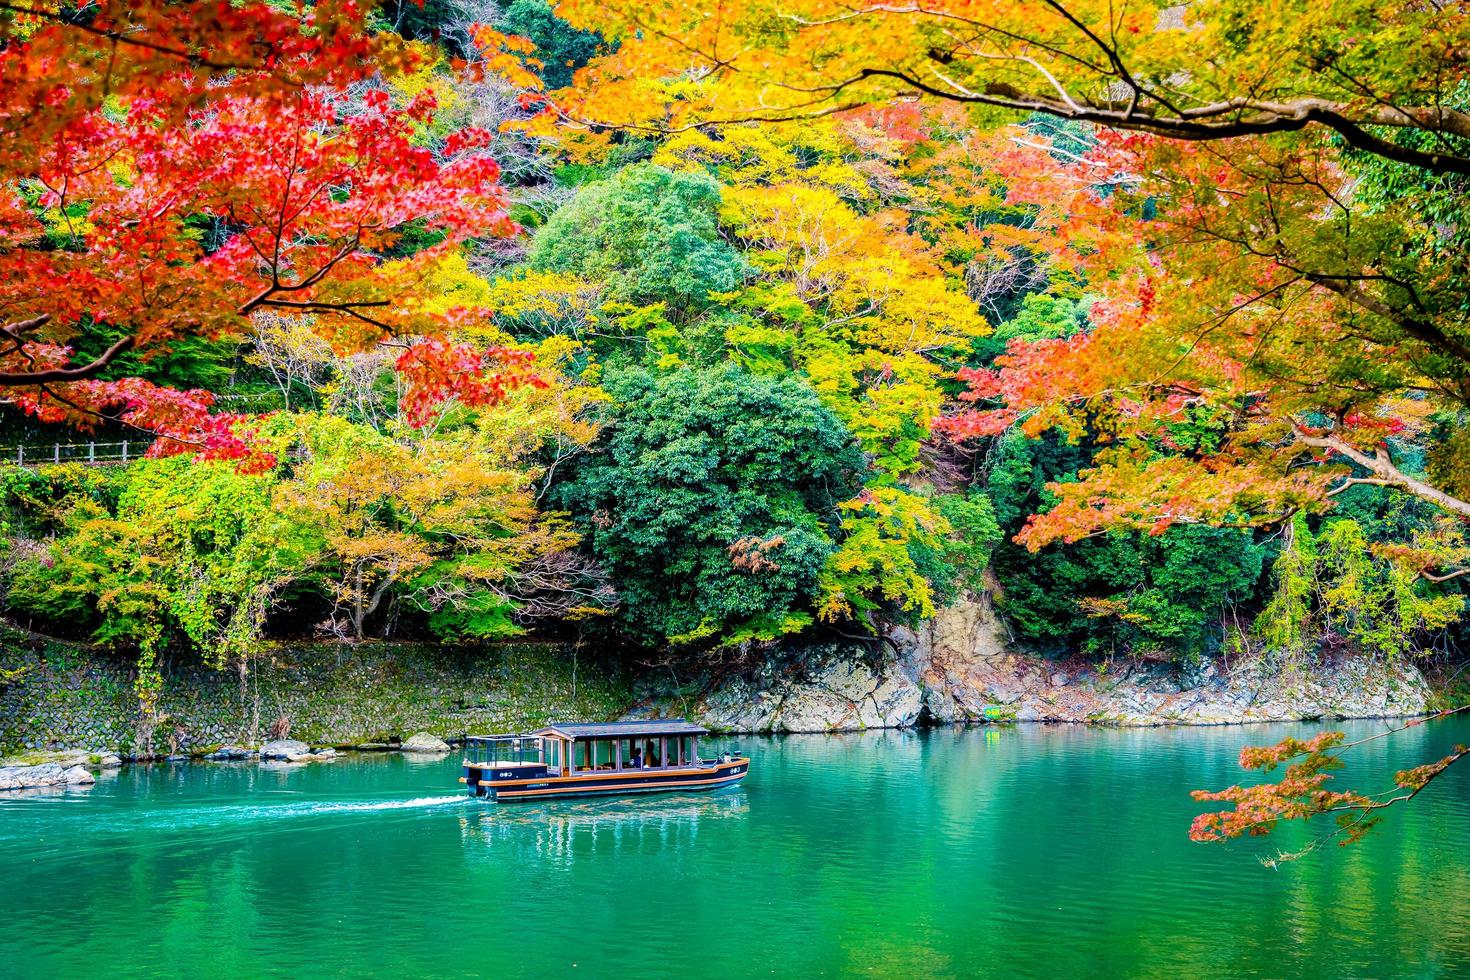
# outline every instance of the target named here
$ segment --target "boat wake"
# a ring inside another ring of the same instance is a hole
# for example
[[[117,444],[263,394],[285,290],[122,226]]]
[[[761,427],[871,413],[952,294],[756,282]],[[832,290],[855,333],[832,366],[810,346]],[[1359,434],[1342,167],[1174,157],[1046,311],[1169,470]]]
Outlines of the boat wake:
[[[341,821],[376,813],[396,819],[412,818],[448,807],[467,805],[472,799],[464,794],[386,800],[327,800],[211,806],[191,805],[159,808],[146,813],[115,812],[101,822],[91,817],[78,823],[74,834],[59,837],[71,842],[56,853],[67,853],[74,845],[77,836],[117,842],[107,846],[112,850],[148,846],[148,841],[161,834],[178,839],[181,834],[198,845],[263,833],[284,832],[308,826],[332,826],[331,820]],[[23,831],[21,839],[27,839],[31,857],[42,858],[47,851]],[[0,822],[0,850],[13,839]]]
[[[392,810],[428,810],[435,807],[450,807],[457,804],[464,805],[467,800],[465,793],[454,793],[454,796],[416,796],[412,799],[374,799],[370,801],[354,801],[350,799],[322,799],[281,804],[264,804],[233,807],[202,808],[194,813],[177,814],[185,818],[201,817],[213,823],[234,819],[246,823],[259,820],[282,820],[293,817],[322,817],[333,814],[357,814],[380,813]]]
[[[415,809],[466,803],[470,800],[464,793],[452,795],[376,802],[350,803],[330,803],[314,804],[314,812],[341,812]]]

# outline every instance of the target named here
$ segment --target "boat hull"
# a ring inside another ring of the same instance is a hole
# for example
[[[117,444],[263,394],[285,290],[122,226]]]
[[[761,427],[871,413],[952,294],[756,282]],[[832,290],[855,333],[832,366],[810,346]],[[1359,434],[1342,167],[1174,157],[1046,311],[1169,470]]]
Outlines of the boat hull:
[[[620,795],[663,792],[685,792],[714,790],[738,784],[749,772],[749,758],[735,758],[715,765],[668,770],[635,770],[601,771],[570,776],[528,775],[514,769],[504,770],[466,764],[462,778],[472,795],[501,801]]]

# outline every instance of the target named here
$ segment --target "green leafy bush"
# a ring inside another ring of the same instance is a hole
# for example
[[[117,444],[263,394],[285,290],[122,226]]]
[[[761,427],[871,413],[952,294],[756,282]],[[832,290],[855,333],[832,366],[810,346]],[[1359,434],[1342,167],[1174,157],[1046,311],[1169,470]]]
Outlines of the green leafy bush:
[[[598,562],[610,572],[622,595],[624,623],[644,640],[761,639],[811,624],[811,600],[825,562],[834,549],[837,505],[857,491],[865,464],[849,433],[797,377],[763,378],[726,366],[658,375],[637,369],[615,377],[609,386],[617,406],[605,441],[558,490],[564,502],[578,517]]]

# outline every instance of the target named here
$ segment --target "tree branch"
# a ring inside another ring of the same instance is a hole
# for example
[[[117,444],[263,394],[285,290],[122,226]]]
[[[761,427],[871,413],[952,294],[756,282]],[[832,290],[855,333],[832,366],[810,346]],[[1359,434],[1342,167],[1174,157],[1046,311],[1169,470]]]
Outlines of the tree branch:
[[[1125,101],[1090,99],[1072,93],[1060,98],[1026,91],[1006,82],[991,82],[978,91],[948,89],[929,84],[909,72],[884,68],[864,68],[848,79],[815,88],[786,86],[793,91],[824,93],[831,99],[867,79],[886,78],[899,81],[925,95],[956,102],[981,104],[1024,112],[1037,112],[1123,130],[1149,133],[1171,139],[1198,142],[1303,130],[1315,124],[1331,128],[1356,148],[1381,157],[1439,173],[1470,174],[1470,157],[1403,146],[1372,134],[1363,127],[1409,128],[1470,138],[1470,114],[1440,106],[1413,107],[1355,106],[1309,96],[1286,103],[1237,98],[1161,115],[1159,105],[1138,105],[1135,97]]]
[[[88,364],[75,367],[45,369],[31,372],[0,372],[0,387],[19,387],[50,383],[71,382],[91,379],[101,372],[120,355],[132,349],[137,340],[130,335],[119,340]]]
[[[1374,474],[1380,484],[1397,488],[1429,502],[1450,513],[1470,520],[1470,503],[1459,499],[1405,473],[1393,464],[1385,454],[1378,452],[1368,453],[1331,434],[1313,435],[1299,424],[1293,423],[1295,440],[1307,446],[1336,453]]]

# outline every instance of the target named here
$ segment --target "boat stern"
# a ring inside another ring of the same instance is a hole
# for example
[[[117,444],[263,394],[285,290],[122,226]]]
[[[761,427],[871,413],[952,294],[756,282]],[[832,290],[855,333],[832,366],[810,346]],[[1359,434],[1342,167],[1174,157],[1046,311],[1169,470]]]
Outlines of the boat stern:
[[[472,796],[495,799],[495,782],[513,780],[518,785],[525,785],[525,781],[556,775],[543,764],[521,763],[506,764],[475,762],[467,758],[463,763],[460,782],[464,783]]]

